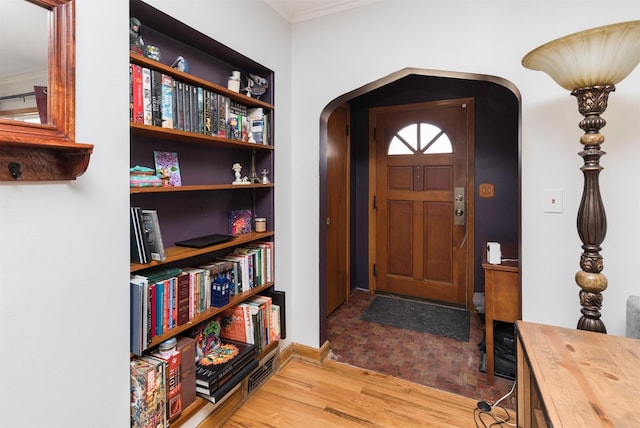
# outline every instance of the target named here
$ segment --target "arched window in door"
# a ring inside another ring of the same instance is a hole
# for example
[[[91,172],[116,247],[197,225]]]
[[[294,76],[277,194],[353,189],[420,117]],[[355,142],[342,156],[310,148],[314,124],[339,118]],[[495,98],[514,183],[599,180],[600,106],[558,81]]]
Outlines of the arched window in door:
[[[388,147],[388,155],[434,154],[443,153],[453,153],[452,145],[448,136],[438,127],[428,123],[415,123],[407,126],[398,132],[392,139]]]

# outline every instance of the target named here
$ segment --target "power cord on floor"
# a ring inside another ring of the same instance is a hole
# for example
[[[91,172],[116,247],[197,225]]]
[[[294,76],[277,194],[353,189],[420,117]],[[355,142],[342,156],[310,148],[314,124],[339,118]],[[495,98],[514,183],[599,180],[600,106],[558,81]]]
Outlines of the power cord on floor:
[[[491,405],[485,401],[479,401],[476,409],[474,409],[474,420],[476,428],[484,427],[485,428],[489,428],[498,426],[502,427],[505,424],[516,428],[517,424],[509,422],[512,418],[506,408],[500,405],[500,403],[514,392],[517,381],[514,381],[510,391],[494,403]],[[501,409],[507,417],[501,417],[496,413],[496,409]],[[483,417],[490,420],[488,426]]]

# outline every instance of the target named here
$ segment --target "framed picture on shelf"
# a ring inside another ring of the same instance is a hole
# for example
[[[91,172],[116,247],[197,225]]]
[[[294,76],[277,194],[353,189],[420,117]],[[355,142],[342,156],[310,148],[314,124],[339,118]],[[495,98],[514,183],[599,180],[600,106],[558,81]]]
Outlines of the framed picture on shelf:
[[[154,151],[154,159],[156,170],[156,174],[161,178],[163,186],[179,187],[182,185],[181,180],[180,169],[178,160],[178,156],[176,152],[170,152]]]
[[[233,210],[229,212],[229,235],[239,235],[249,233],[252,231],[252,214],[251,210],[245,209],[247,210]]]

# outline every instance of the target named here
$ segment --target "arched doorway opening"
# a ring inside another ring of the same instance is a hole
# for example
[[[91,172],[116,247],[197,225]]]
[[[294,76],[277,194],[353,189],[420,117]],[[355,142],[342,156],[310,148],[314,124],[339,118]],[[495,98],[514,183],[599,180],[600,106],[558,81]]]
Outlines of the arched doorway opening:
[[[374,272],[371,253],[371,227],[368,217],[370,207],[369,156],[369,112],[371,108],[468,97],[475,101],[474,128],[475,157],[474,164],[474,189],[469,189],[468,196],[475,198],[475,211],[473,219],[473,247],[470,252],[466,298],[467,306],[471,305],[473,293],[485,289],[480,260],[483,243],[490,240],[520,241],[520,93],[510,81],[494,76],[423,69],[406,68],[338,97],[326,106],[320,117],[320,200],[319,234],[320,238],[319,298],[320,310],[320,344],[327,340],[327,300],[328,284],[336,285],[334,261],[336,243],[329,240],[328,228],[332,224],[331,215],[342,212],[349,217],[346,223],[347,255],[341,262],[346,264],[346,276],[337,287],[347,287],[346,296],[348,300],[349,291],[358,288],[371,289]],[[337,139],[348,142],[347,159],[343,159],[346,169],[344,186],[348,189],[348,197],[343,202],[346,206],[336,208],[328,197],[336,191],[336,183],[329,180],[333,149],[336,139],[331,135],[330,120],[334,111],[343,110],[346,106],[349,113],[346,120],[347,137]],[[478,186],[483,183],[495,184],[495,195],[492,199],[478,198]]]

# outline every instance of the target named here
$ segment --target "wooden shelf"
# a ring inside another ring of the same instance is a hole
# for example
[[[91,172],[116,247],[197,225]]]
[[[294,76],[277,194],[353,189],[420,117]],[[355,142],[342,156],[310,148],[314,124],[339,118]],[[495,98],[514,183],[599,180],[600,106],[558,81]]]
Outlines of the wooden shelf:
[[[178,80],[212,90],[220,94],[227,96],[231,99],[249,107],[261,107],[268,110],[274,110],[273,105],[255,98],[250,97],[243,94],[232,91],[223,86],[215,84],[188,73],[182,72],[161,63],[138,54],[130,53],[130,62],[143,66],[158,70],[173,77]]]
[[[63,141],[47,142],[34,142],[6,141],[0,142],[0,181],[34,181],[57,180],[74,180],[87,170],[94,145]],[[15,163],[18,173],[12,173],[12,167]]]
[[[207,247],[196,249],[198,248],[181,247],[177,246],[165,248],[166,258],[163,262],[154,261],[147,264],[143,264],[131,263],[130,270],[132,273],[178,261],[214,252],[269,237],[274,236],[276,232],[271,231],[267,232],[253,232],[240,235],[229,241],[219,244]]]
[[[138,136],[174,141],[176,142],[192,144],[207,144],[213,146],[242,149],[263,150],[267,151],[274,150],[274,146],[270,145],[251,143],[225,138],[212,136],[156,126],[147,125],[136,123],[130,123],[130,132]]]
[[[254,189],[259,188],[270,188],[274,187],[274,183],[268,184],[259,184],[237,185],[228,184],[218,185],[213,184],[211,185],[191,185],[175,187],[130,187],[130,194],[153,193],[182,192],[205,191],[228,190]]]
[[[163,334],[152,338],[148,347],[150,349],[164,341],[181,333],[190,329],[222,312],[227,309],[237,305],[252,296],[274,285],[274,283],[270,282],[254,288],[250,290],[231,297],[229,304],[222,307],[209,307],[208,309],[192,318],[186,323],[182,325],[168,330]]]

